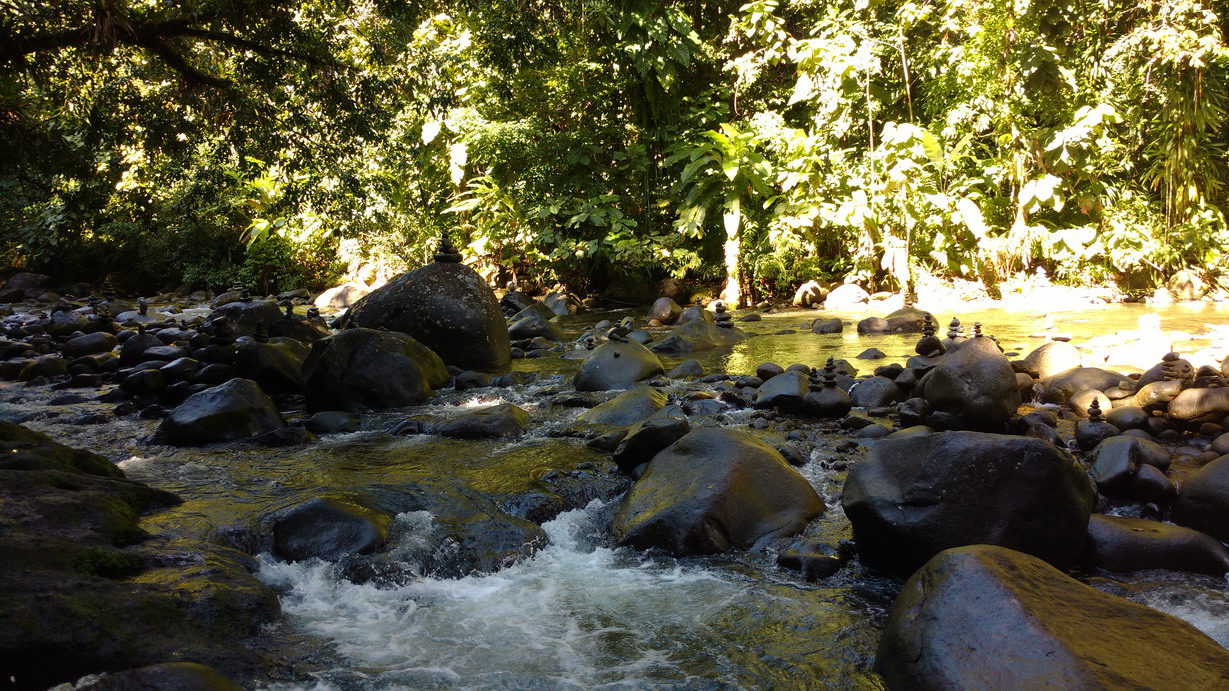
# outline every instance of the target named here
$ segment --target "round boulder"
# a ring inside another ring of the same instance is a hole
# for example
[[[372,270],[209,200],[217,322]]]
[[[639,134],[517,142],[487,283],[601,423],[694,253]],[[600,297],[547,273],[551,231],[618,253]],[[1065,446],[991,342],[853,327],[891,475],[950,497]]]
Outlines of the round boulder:
[[[356,412],[367,409],[383,409],[420,403],[448,381],[448,374],[439,356],[404,333],[355,328],[315,342],[303,366],[304,391],[309,410],[342,410]]]
[[[790,536],[802,530],[807,523],[824,512],[824,504],[809,483],[771,446],[745,432],[719,428],[703,428],[692,431],[653,457],[643,475],[622,500],[612,523],[612,532],[620,544],[642,548],[661,547],[677,555],[720,553],[732,549],[749,549],[761,540]]]
[[[335,560],[348,555],[369,553],[383,546],[386,539],[390,516],[345,500],[330,498],[316,498],[295,507],[276,519],[273,525],[273,554],[290,562],[313,558]]]
[[[473,269],[458,263],[436,262],[401,275],[361,299],[350,309],[349,320],[362,328],[382,328],[407,334],[437,353],[446,363],[463,369],[502,373],[511,367],[511,351],[507,326],[494,293]]]
[[[597,347],[583,362],[573,381],[575,388],[580,391],[598,391],[630,388],[640,381],[664,372],[664,368],[658,356],[641,344],[634,342],[609,341]]]
[[[1229,541],[1229,456],[1221,456],[1190,475],[1183,481],[1179,489],[1179,497],[1173,511],[1173,522],[1209,534],[1223,541]]]
[[[1016,412],[1021,402],[1020,389],[1010,363],[991,338],[975,337],[963,343],[958,350],[945,354],[937,366],[925,375],[915,388],[914,395],[925,398],[935,410],[953,415],[967,428],[998,432]]]
[[[222,384],[190,396],[164,419],[154,435],[154,442],[180,446],[189,446],[246,439],[282,428],[285,424],[273,403],[254,381],[244,379],[232,379]]]

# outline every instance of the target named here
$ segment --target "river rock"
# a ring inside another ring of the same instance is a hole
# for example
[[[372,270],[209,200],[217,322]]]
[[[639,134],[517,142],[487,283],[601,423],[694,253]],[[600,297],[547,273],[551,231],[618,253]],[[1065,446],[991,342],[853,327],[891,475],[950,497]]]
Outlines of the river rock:
[[[943,432],[930,435],[885,439],[872,446],[867,458],[850,469],[841,502],[851,522],[863,564],[904,575],[912,572],[943,549],[970,544],[994,544],[1024,551],[1066,568],[1075,561],[1095,498],[1095,489],[1082,467],[1067,453],[1040,439],[973,432]]]
[[[702,365],[697,359],[689,359],[680,364],[665,375],[672,379],[692,379],[700,377],[704,375],[704,370]]]
[[[520,340],[542,337],[556,342],[564,340],[565,336],[562,330],[555,324],[536,315],[532,315],[513,322],[509,327],[509,338]]]
[[[1041,399],[1045,402],[1063,404],[1067,403],[1071,396],[1081,391],[1090,390],[1104,391],[1117,386],[1121,381],[1128,380],[1125,376],[1113,371],[1090,367],[1080,367],[1065,371],[1042,380],[1041,384],[1042,390]]]
[[[526,430],[528,423],[528,413],[514,404],[503,403],[459,415],[434,426],[431,431],[441,436],[464,439],[475,439],[513,437],[520,437]]]
[[[1084,566],[1120,573],[1126,573],[1154,569],[1164,569],[1222,576],[1229,571],[1229,549],[1209,535],[1187,528],[1149,520],[1093,514],[1091,518],[1081,560]]]
[[[1221,456],[1185,478],[1179,488],[1179,496],[1173,511],[1173,522],[1204,532],[1223,541],[1229,541],[1229,456]]]
[[[118,342],[116,336],[103,330],[72,339],[65,343],[62,350],[63,354],[69,358],[74,358],[92,354],[108,352],[115,348]]]
[[[675,327],[671,333],[656,343],[651,350],[656,353],[690,353],[728,346],[746,339],[746,333],[736,328],[722,328],[704,319],[694,319],[684,323],[680,317],[680,325]]]
[[[629,428],[612,455],[612,459],[624,474],[633,475],[638,467],[648,462],[657,454],[686,435],[691,429],[690,423],[676,406],[669,406],[648,419]],[[676,410],[677,414],[666,414]]]
[[[702,320],[711,324],[715,323],[715,316],[712,311],[697,303],[684,308],[677,319],[675,323],[680,326],[687,323],[698,320]]]
[[[599,391],[631,388],[638,382],[662,373],[664,368],[658,356],[641,344],[633,342],[607,341],[593,350],[591,354],[585,359],[572,381],[577,391]]]
[[[73,686],[78,689],[88,688],[92,691],[138,691],[168,689],[187,691],[241,691],[241,687],[212,667],[194,662],[169,662],[84,678]]]
[[[1104,415],[1105,420],[1120,430],[1124,431],[1132,429],[1144,429],[1146,425],[1149,415],[1141,406],[1120,406],[1107,411]]]
[[[829,318],[827,319],[817,319],[812,322],[810,329],[813,333],[822,334],[838,334],[843,332],[843,321],[838,318]]]
[[[17,381],[28,382],[40,377],[49,379],[57,377],[66,376],[69,372],[69,361],[57,355],[47,355],[36,358],[25,363],[21,368],[17,376]]]
[[[564,293],[556,292],[548,293],[543,299],[542,304],[556,316],[571,316],[577,314],[579,307],[575,300],[570,296]]]
[[[207,324],[224,317],[235,330],[234,337],[252,336],[255,332],[258,324],[263,325],[267,330],[283,318],[282,312],[275,301],[254,299],[249,301],[238,301],[225,304],[211,312],[206,319]]]
[[[235,375],[242,378],[250,379],[258,383],[264,391],[273,394],[297,394],[303,391],[303,364],[310,352],[309,347],[298,341],[291,339],[279,339],[263,343],[255,341],[244,342],[238,346],[234,363]]]
[[[997,431],[1003,428],[1008,419],[1016,413],[1021,401],[1014,370],[993,340],[985,337],[969,339],[957,351],[947,353],[936,367],[926,373],[915,388],[913,395],[925,398],[936,412],[947,413],[959,419],[961,425],[967,428]]]
[[[1187,383],[1183,381],[1173,380],[1161,380],[1150,382],[1139,387],[1134,394],[1132,400],[1135,406],[1147,412],[1166,411],[1170,402],[1183,391]]]
[[[148,333],[138,333],[126,339],[120,349],[120,364],[124,366],[131,366],[144,361],[144,354],[148,349],[163,346],[162,342],[157,336]]]
[[[1188,423],[1219,422],[1229,415],[1229,388],[1193,388],[1185,389],[1170,400],[1167,408],[1169,419]]]
[[[794,307],[811,308],[818,308],[823,302],[827,295],[827,290],[816,281],[811,280],[804,283],[796,290],[791,303]]]
[[[853,407],[870,408],[884,407],[904,400],[909,397],[894,380],[878,376],[874,376],[859,380],[849,393]]]
[[[1166,288],[1174,300],[1180,302],[1201,300],[1209,291],[1209,284],[1198,271],[1190,269],[1182,269],[1174,273],[1166,282]]]
[[[68,336],[75,332],[80,331],[84,332],[90,329],[90,320],[86,315],[74,310],[61,310],[52,313],[46,325],[47,332],[54,337],[61,337]]]
[[[774,448],[745,432],[718,428],[702,428],[691,432],[655,456],[619,506],[610,529],[619,543],[640,548],[661,547],[677,555],[720,553],[732,549],[749,549],[759,541],[796,534],[824,511],[824,504],[809,484]]]
[[[549,322],[557,316],[551,309],[541,302],[535,301],[512,316],[509,321],[512,323],[532,317],[536,317],[542,321]]]
[[[677,321],[683,310],[681,306],[672,299],[668,297],[659,297],[651,306],[648,312],[647,318],[651,320],[655,319],[666,325],[672,325]]]
[[[371,288],[365,285],[351,282],[327,289],[317,296],[313,302],[314,306],[320,309],[326,309],[341,310],[349,308],[371,292]]]
[[[1191,625],[1175,617],[1102,592],[1072,579],[1039,559],[996,546],[979,545],[943,551],[910,578],[892,608],[879,645],[874,667],[889,689],[1126,689],[1220,688],[1229,685],[1229,652]]]
[[[1061,341],[1050,341],[1031,351],[1023,360],[1024,367],[1029,371],[1036,373],[1036,377],[1043,380],[1081,366],[1083,357],[1078,348],[1069,342]]]
[[[364,328],[383,328],[407,334],[437,353],[445,363],[462,369],[501,373],[510,369],[511,354],[508,330],[494,293],[474,270],[460,263],[435,262],[403,274],[358,301],[348,312],[348,320]]]
[[[578,418],[580,422],[610,425],[631,425],[646,419],[664,408],[668,399],[665,393],[647,386],[640,386],[623,393],[581,414]]]
[[[905,306],[888,314],[884,318],[887,323],[887,333],[921,333],[928,317],[932,324],[939,324],[933,314],[913,306]]]
[[[770,409],[775,408],[784,412],[796,412],[801,409],[804,397],[808,393],[810,382],[807,376],[797,370],[788,370],[769,379],[758,388],[753,405],[755,409]]]
[[[311,432],[317,434],[346,433],[357,431],[360,425],[360,418],[352,412],[344,411],[321,411],[312,415],[305,424],[306,429]]]
[[[345,410],[356,412],[366,409],[383,409],[420,403],[432,395],[432,390],[442,387],[449,378],[443,363],[437,354],[404,333],[356,328],[345,330],[332,337],[315,342],[303,366],[304,387],[308,408],[312,410]]]
[[[153,438],[154,442],[178,446],[191,446],[245,439],[282,428],[285,424],[273,403],[254,381],[244,379],[231,379],[225,383],[190,396],[167,416],[159,426]]]
[[[349,555],[369,553],[381,549],[387,538],[391,516],[345,499],[335,498],[316,498],[285,511],[272,522],[273,553],[280,558],[290,561],[300,561],[312,558],[334,561]]]

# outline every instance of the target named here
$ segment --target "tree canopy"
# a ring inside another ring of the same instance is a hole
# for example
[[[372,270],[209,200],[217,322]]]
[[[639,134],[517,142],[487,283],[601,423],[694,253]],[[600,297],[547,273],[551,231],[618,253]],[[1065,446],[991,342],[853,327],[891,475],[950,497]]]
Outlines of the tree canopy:
[[[1064,281],[1153,281],[1188,265],[1218,277],[1229,201],[1229,55],[1224,8],[1200,0],[936,0],[913,2],[862,0],[452,0],[19,0],[0,16],[0,244],[10,264],[84,281],[112,272],[141,290],[184,281],[216,287],[243,280],[268,290],[336,281],[346,261],[405,267],[426,259],[442,231],[461,241],[469,261],[495,281],[563,282],[579,290],[600,289],[612,277],[673,275],[724,284],[724,297],[737,302],[785,292],[802,281],[853,276],[880,287],[904,290],[918,273],[981,279],[991,286],[1011,273],[1041,267]]]

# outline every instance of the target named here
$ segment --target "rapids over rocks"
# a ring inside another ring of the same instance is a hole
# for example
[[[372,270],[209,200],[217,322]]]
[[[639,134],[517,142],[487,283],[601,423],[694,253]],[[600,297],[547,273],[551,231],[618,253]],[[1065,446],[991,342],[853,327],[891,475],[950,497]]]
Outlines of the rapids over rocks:
[[[213,545],[255,574],[251,593],[267,587],[280,599],[280,610],[238,636],[247,654],[228,668],[227,654],[203,647],[186,661],[209,663],[246,687],[271,689],[502,688],[587,689],[878,688],[899,683],[875,657],[894,602],[917,563],[898,573],[879,555],[882,571],[866,567],[852,546],[857,531],[841,505],[849,469],[876,460],[878,438],[904,425],[901,399],[857,405],[847,417],[809,417],[784,404],[755,404],[761,363],[804,363],[818,392],[825,359],[844,360],[868,376],[878,365],[915,358],[919,334],[857,333],[858,313],[823,313],[851,324],[838,335],[813,333],[811,312],[784,311],[739,324],[747,339],[703,352],[658,352],[665,373],[695,358],[702,375],[648,375],[652,390],[668,398],[665,414],[686,416],[692,429],[711,427],[748,433],[784,454],[821,502],[801,534],[764,537],[749,548],[708,555],[619,545],[610,528],[632,479],[649,472],[619,440],[617,425],[594,422],[596,406],[620,392],[577,392],[578,359],[548,356],[517,359],[500,387],[484,374],[439,390],[424,402],[359,413],[357,427],[344,421],[312,441],[171,446],[155,443],[158,418],[116,412],[92,390],[0,383],[0,417],[111,460],[131,479],[181,498],[145,512],[138,526],[147,537],[142,548],[143,575],[114,574],[111,578],[142,580]],[[1151,568],[1120,574],[1085,565],[1074,571],[1085,585],[1183,619],[1229,647],[1229,603],[1224,576]],[[1134,326],[1144,307],[1123,305],[1057,315],[1051,326],[1038,313],[993,310],[955,315],[994,334],[1010,359],[1020,359],[1060,328],[1077,343]],[[1196,335],[1172,348],[1186,354],[1225,346],[1224,307],[1174,307],[1164,317],[1165,328]],[[323,559],[303,553],[291,560],[283,538],[305,505],[329,514],[331,522],[304,537],[352,545]],[[450,422],[495,405],[513,405],[525,415],[492,424],[500,436],[445,434]],[[1210,438],[1169,436],[1172,478],[1185,479],[1206,463]],[[1133,519],[1154,510],[1138,494],[1108,494],[1095,511]],[[554,322],[568,341],[584,337],[596,322],[644,313],[625,311],[563,317]],[[1079,416],[1067,413],[1052,428],[1060,447],[1075,446]],[[310,410],[282,410],[291,430],[309,427]],[[156,662],[122,650],[126,665],[74,672],[111,671]],[[1056,579],[1068,578],[1035,557],[1020,556]],[[887,355],[883,360],[857,359],[871,346]],[[828,380],[849,383],[848,373],[831,368]],[[1088,515],[1092,494],[1071,499]],[[1042,412],[1064,409],[1034,401]],[[892,632],[906,630],[893,613]],[[48,674],[40,682],[74,681]]]

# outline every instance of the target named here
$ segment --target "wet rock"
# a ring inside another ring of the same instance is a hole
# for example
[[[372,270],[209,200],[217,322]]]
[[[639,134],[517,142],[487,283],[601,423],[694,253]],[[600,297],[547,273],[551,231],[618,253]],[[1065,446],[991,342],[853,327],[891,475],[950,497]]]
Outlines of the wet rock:
[[[1039,559],[1000,547],[979,545],[943,551],[910,578],[893,606],[879,644],[874,667],[889,689],[1160,688],[1215,688],[1229,685],[1229,652],[1183,620],[1099,591],[1072,579]]]
[[[499,303],[501,310],[508,314],[515,314],[536,303],[531,297],[513,288],[509,290],[500,298]]]
[[[880,349],[871,347],[865,350],[855,357],[858,359],[882,359],[888,356]]]
[[[1182,269],[1174,273],[1166,282],[1166,288],[1174,300],[1179,302],[1201,300],[1210,290],[1208,283],[1198,271],[1191,269]]]
[[[531,315],[515,321],[509,327],[509,338],[520,340],[542,337],[555,342],[563,341],[565,337],[564,333],[556,324],[537,315]]]
[[[1133,400],[1136,406],[1146,411],[1165,411],[1168,407],[1170,401],[1183,391],[1187,383],[1180,381],[1161,380],[1148,383],[1140,386],[1134,395]]]
[[[404,333],[355,328],[316,342],[303,365],[304,391],[309,410],[345,410],[357,412],[367,409],[383,409],[419,403],[431,396],[433,391],[447,383],[449,377],[439,356]]]
[[[933,324],[938,322],[933,315],[925,311],[912,306],[905,306],[886,315],[884,319],[887,323],[886,333],[922,333],[924,327],[928,320]]]
[[[677,406],[671,406],[627,430],[612,455],[612,459],[618,466],[621,473],[634,476],[637,468],[643,464],[648,463],[655,455],[683,437],[691,430],[690,424]],[[665,415],[672,410],[676,413]]]
[[[1144,429],[1149,415],[1143,408],[1136,406],[1123,406],[1113,408],[1105,413],[1105,420],[1120,430],[1125,431],[1131,429]]]
[[[807,376],[798,371],[790,370],[777,375],[762,384],[758,389],[752,406],[757,409],[770,409],[775,408],[784,412],[797,412],[802,408],[804,397],[809,391],[810,382]]]
[[[289,561],[300,561],[312,558],[334,561],[349,555],[370,553],[381,548],[386,541],[391,518],[386,514],[341,498],[316,498],[292,508],[276,518],[272,525],[274,555]]]
[[[192,446],[250,438],[286,426],[277,409],[256,383],[246,379],[232,379],[225,383],[190,396],[160,424],[153,438],[156,443],[180,446]]]
[[[651,320],[656,319],[664,325],[672,325],[677,321],[683,310],[681,306],[672,299],[668,297],[659,297],[651,306],[648,312],[647,318]]]
[[[840,334],[843,330],[843,323],[841,319],[837,318],[830,318],[828,319],[818,319],[812,322],[810,329],[813,333],[822,334]]]
[[[1044,402],[1063,404],[1067,403],[1071,396],[1081,391],[1090,390],[1103,391],[1116,386],[1127,378],[1119,373],[1104,369],[1089,367],[1078,367],[1046,378],[1041,381],[1042,393],[1041,398]]]
[[[1060,341],[1050,341],[1033,350],[1024,358],[1023,363],[1028,370],[1035,373],[1039,379],[1046,379],[1078,367],[1082,366],[1082,354],[1077,347],[1068,342]]]
[[[668,398],[665,393],[647,386],[638,386],[579,415],[579,422],[612,425],[631,425],[646,419],[664,408]]]
[[[844,551],[821,542],[811,541],[791,546],[782,551],[777,558],[778,566],[799,572],[809,581],[817,581],[834,575],[849,559],[849,555]]]
[[[493,292],[473,269],[458,263],[435,262],[401,275],[360,300],[350,309],[348,318],[353,323],[365,328],[383,328],[407,334],[437,353],[445,363],[465,369],[501,373],[509,369],[512,360],[507,326]]]
[[[73,688],[80,689],[88,688],[92,691],[151,691],[163,689],[174,689],[178,691],[240,691],[241,687],[212,667],[193,662],[169,662],[97,676],[86,677],[76,683]]]
[[[1153,504],[1159,507],[1169,507],[1177,497],[1176,487],[1163,471],[1152,465],[1142,464],[1137,469],[1131,483],[1131,492],[1140,501]]]
[[[528,412],[511,403],[503,403],[456,416],[431,428],[432,432],[441,436],[463,439],[475,439],[513,437],[520,437],[525,431],[528,424]]]
[[[914,395],[925,398],[934,409],[957,417],[965,428],[993,431],[1001,430],[1008,419],[1016,413],[1021,401],[1014,372],[1009,362],[991,338],[977,337],[964,342],[957,351],[947,353],[936,367],[923,376],[915,388]]]
[[[322,411],[312,415],[307,421],[305,426],[310,431],[317,434],[346,433],[357,431],[360,424],[360,417],[348,411]]]
[[[254,341],[245,342],[238,346],[234,363],[235,376],[256,381],[264,391],[273,394],[295,394],[303,392],[303,364],[310,351],[302,342],[289,339],[279,339],[265,343]]]
[[[64,344],[62,351],[65,357],[74,358],[92,354],[108,352],[115,348],[118,343],[116,335],[103,331],[93,333],[73,338]]]
[[[1179,495],[1173,511],[1173,522],[1206,533],[1223,541],[1229,541],[1229,456],[1222,456],[1186,477],[1179,488]]]
[[[585,360],[573,380],[574,385],[578,391],[596,391],[632,388],[638,382],[662,373],[664,369],[658,356],[639,343],[629,342],[609,341],[597,347]]]
[[[943,549],[970,544],[996,544],[1031,553],[1063,567],[1074,563],[1096,495],[1085,471],[1065,452],[1039,439],[972,432],[943,432],[926,436],[885,439],[875,444],[865,460],[850,469],[841,503],[852,524],[861,560],[869,566],[907,575]]]
[[[661,547],[677,555],[719,553],[732,549],[749,549],[761,540],[788,536],[801,530],[812,519],[822,514],[825,506],[806,480],[770,446],[745,432],[716,428],[702,428],[691,432],[653,458],[643,476],[633,486],[620,505],[610,528],[618,543],[642,548]]]
[[[667,373],[667,377],[673,379],[692,379],[703,376],[704,372],[703,367],[698,360],[692,359],[685,361]]]
[[[668,335],[656,343],[651,349],[656,353],[690,353],[728,346],[746,339],[746,334],[737,328],[721,328],[709,321],[702,319],[694,319],[685,323],[680,319],[680,324]]]
[[[23,382],[30,382],[39,378],[49,379],[69,375],[68,360],[54,355],[46,355],[26,362],[17,375],[17,380]]]
[[[1154,521],[1094,514],[1090,519],[1082,562],[1086,568],[1097,568],[1119,573],[1156,569],[1201,573],[1220,576],[1229,571],[1229,550],[1215,538],[1191,529]]]
[[[715,314],[697,302],[683,309],[675,323],[680,326],[687,323],[698,320],[707,322],[711,324],[715,323]]]
[[[906,400],[907,395],[893,379],[877,376],[859,380],[849,393],[853,407],[870,408],[882,407]]]
[[[253,437],[250,441],[253,445],[274,448],[280,448],[298,446],[317,440],[316,435],[303,427],[283,427]]]

